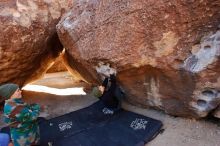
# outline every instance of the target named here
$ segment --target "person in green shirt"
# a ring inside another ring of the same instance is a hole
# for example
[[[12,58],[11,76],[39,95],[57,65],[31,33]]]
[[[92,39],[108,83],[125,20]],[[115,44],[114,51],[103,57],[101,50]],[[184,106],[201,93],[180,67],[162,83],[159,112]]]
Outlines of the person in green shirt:
[[[39,144],[40,139],[40,135],[39,126],[37,122],[37,119],[39,115],[40,111],[40,106],[37,104],[32,104],[30,105],[26,103],[22,100],[22,95],[18,85],[13,83],[9,83],[0,86],[0,96],[4,98],[5,99],[4,110],[4,119],[5,123],[7,123],[10,128],[11,136],[14,146],[26,146],[35,145]]]

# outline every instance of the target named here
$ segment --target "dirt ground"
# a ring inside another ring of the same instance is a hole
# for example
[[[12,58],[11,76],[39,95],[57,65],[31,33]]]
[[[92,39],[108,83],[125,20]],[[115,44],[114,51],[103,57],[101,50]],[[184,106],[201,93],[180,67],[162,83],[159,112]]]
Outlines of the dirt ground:
[[[150,146],[220,146],[220,123],[219,119],[214,122],[205,119],[201,120],[196,120],[188,119],[177,117],[170,116],[161,111],[150,109],[144,109],[128,104],[130,103],[123,102],[123,107],[124,109],[162,121],[164,125],[163,128],[165,130],[149,143],[145,145]],[[35,102],[46,106],[45,111],[40,114],[49,119],[60,115],[86,107],[97,101],[97,99],[89,94],[83,95],[68,95],[64,96],[60,95],[54,95],[40,92],[24,91],[25,100],[30,103]],[[0,127],[4,127],[3,119],[2,110],[0,116]],[[70,82],[64,85],[73,86]],[[41,84],[45,83],[41,81]],[[59,84],[56,85],[59,86]]]

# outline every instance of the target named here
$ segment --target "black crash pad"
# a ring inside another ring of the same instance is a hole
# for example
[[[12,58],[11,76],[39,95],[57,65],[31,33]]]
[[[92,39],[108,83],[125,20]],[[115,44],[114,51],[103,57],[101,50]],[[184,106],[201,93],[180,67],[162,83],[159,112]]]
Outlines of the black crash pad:
[[[41,146],[89,146],[142,146],[148,142],[156,136],[159,132],[163,124],[160,121],[124,110],[120,110],[112,114],[104,114],[103,110],[105,107],[101,101],[98,101],[90,106],[52,119],[48,120],[41,120],[40,124],[41,138]]]

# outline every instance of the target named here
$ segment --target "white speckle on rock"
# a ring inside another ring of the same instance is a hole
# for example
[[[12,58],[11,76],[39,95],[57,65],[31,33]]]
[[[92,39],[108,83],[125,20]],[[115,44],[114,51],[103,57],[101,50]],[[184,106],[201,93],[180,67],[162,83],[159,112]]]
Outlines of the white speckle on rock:
[[[157,62],[155,58],[146,56],[145,55],[141,55],[140,59],[141,58],[139,61],[133,63],[132,66],[136,67],[137,68],[142,66],[149,65],[153,67],[156,67],[157,66]]]
[[[48,3],[49,12],[53,19],[58,19],[61,15],[61,5],[63,5],[58,2],[60,1],[56,1],[54,2],[55,1],[49,2],[51,1],[46,1],[47,5]]]
[[[30,35],[26,35],[21,37],[22,42],[25,42],[26,39],[30,37]]]
[[[192,107],[193,111],[195,111],[200,117],[204,117],[207,116],[208,113],[212,110],[216,108],[220,102],[220,97],[218,91],[214,89],[206,89],[202,92],[193,98],[195,99],[188,104]]]
[[[27,14],[23,14],[21,15],[23,16],[19,17],[18,22],[21,26],[25,27],[29,28],[27,27],[31,26],[31,21],[28,15]]]
[[[47,14],[49,14],[48,10],[44,9],[46,10],[39,10],[39,13],[38,14],[41,19],[40,20],[40,21],[45,23],[48,22],[49,18],[48,20],[49,15]]]
[[[37,17],[38,7],[34,2],[30,1],[28,1],[28,5],[25,5],[21,3],[18,1],[16,1],[17,9],[20,14],[20,16],[18,17],[14,17],[15,21],[19,24],[24,27],[27,27],[28,28],[31,24],[34,19],[35,21]],[[18,16],[16,13],[15,16]]]
[[[22,15],[17,11],[16,10],[13,14],[13,17],[20,17]]]
[[[7,16],[20,17],[20,14],[16,9],[12,8],[2,8],[4,9],[0,9],[0,16],[7,17]]]
[[[184,62],[184,63],[183,67],[187,70],[191,72],[192,72],[196,73],[201,71],[207,68],[209,64],[211,64],[216,61],[218,55],[219,57],[220,53],[220,40],[217,39],[220,38],[220,31],[217,32],[217,33],[204,40],[205,41],[201,43],[201,47],[197,53],[195,53],[187,58]]]
[[[28,3],[29,7],[28,5],[29,11],[32,13],[29,14],[32,20],[36,20],[37,16],[38,9],[38,5],[32,1],[28,1]]]
[[[112,74],[116,74],[116,70],[115,69],[110,67],[110,64],[106,63],[108,64],[104,64],[103,62],[100,62],[98,66],[96,66],[96,71],[102,75],[107,76],[109,77],[111,73]]]
[[[164,19],[167,19],[169,16],[169,14],[166,14],[164,17]]]
[[[23,11],[28,11],[28,10],[27,6],[26,6],[22,4],[17,0],[16,3],[16,4],[18,11],[22,12]]]
[[[162,106],[161,97],[160,93],[159,92],[159,81],[157,81],[153,78],[152,77],[149,84],[145,83],[143,84],[146,86],[148,86],[148,90],[147,95],[148,93],[148,98],[147,103],[148,101],[149,105],[153,106],[157,106],[158,107]]]
[[[65,20],[64,22],[63,20],[63,27],[67,30],[73,28],[71,27],[75,27],[73,26],[79,23],[78,22],[76,19],[74,22],[71,22],[70,18],[68,16]]]
[[[52,3],[52,0],[44,0],[44,2],[49,4]]]
[[[154,47],[158,50],[155,53],[156,57],[160,57],[169,55],[170,54],[174,51],[174,48],[178,42],[179,38],[174,32],[168,31],[170,32],[164,33],[163,32],[163,36],[162,39],[153,43]]]

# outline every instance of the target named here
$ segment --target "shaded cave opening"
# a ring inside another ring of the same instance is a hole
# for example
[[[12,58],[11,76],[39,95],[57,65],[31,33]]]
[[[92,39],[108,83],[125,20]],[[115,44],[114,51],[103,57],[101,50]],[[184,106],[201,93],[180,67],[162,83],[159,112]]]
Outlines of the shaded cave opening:
[[[54,63],[47,71],[43,76],[43,77],[29,84],[26,85],[21,89],[29,91],[42,92],[57,95],[86,95],[86,94],[83,90],[84,86],[85,86],[84,82],[78,79],[71,74],[63,63],[62,57],[61,55],[56,59],[55,59]]]
[[[43,76],[43,77],[30,83],[25,85],[22,89],[22,91],[23,97],[26,102],[30,104],[33,103],[37,103],[44,107],[44,110],[41,112],[40,117],[44,117],[44,118],[48,119],[63,115],[70,112],[80,109],[89,105],[95,102],[97,100],[89,94],[88,88],[91,87],[85,82],[79,79],[70,73],[65,65],[63,61],[62,56],[59,56],[55,61],[54,63],[47,71]]]

